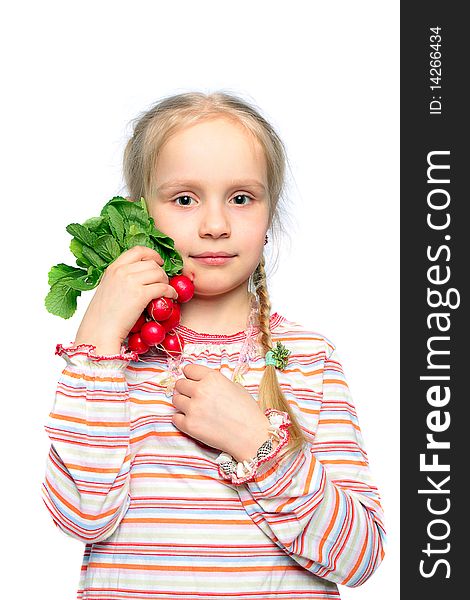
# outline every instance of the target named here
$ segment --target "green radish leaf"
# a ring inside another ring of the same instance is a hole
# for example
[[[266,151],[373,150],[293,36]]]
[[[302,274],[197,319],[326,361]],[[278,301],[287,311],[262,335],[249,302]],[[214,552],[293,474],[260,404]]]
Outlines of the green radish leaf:
[[[72,223],[66,227],[66,231],[76,238],[79,241],[83,244],[93,247],[97,240],[97,235],[84,226],[76,223]]]
[[[100,282],[104,274],[104,270],[91,266],[88,269],[88,274],[85,280],[90,283],[94,282],[94,287],[96,287]]]
[[[106,206],[110,205],[116,208],[124,220],[130,224],[133,223],[138,223],[145,227],[146,227],[148,220],[147,214],[142,209],[140,205],[134,202],[125,199],[121,197],[114,197]]]
[[[164,262],[163,268],[169,278],[175,275],[180,274],[183,268],[183,260],[173,257],[168,257]]]
[[[82,269],[78,269],[70,266],[63,263],[59,263],[51,268],[48,274],[48,284],[51,286],[61,279],[65,277],[69,277],[80,276],[87,273]]]
[[[159,246],[158,251],[164,261],[163,267],[162,267],[168,276],[171,277],[177,274],[180,274],[183,268],[183,261],[180,255],[176,253],[172,248],[169,249],[165,246]]]
[[[127,249],[129,249],[137,245],[145,246],[154,249],[154,246],[151,241],[148,235],[144,233],[138,233],[135,235],[131,235],[127,236],[125,241]]]
[[[153,241],[155,245],[155,246],[159,246],[167,248],[170,253],[176,253],[175,249],[174,248],[174,241],[163,234],[159,236],[154,233],[150,233],[150,237]],[[156,231],[158,230],[153,230]]]
[[[108,219],[104,217],[98,217],[103,220],[100,223],[93,232],[94,233],[98,236],[111,234],[112,236],[112,232]]]
[[[134,235],[143,234],[147,236],[148,236],[148,228],[138,223],[132,223],[128,228],[127,233],[127,237],[134,236]]]
[[[94,246],[94,250],[105,260],[109,262],[115,260],[121,253],[121,249],[118,243],[112,235],[104,235],[99,237],[95,245]]]
[[[109,205],[106,210],[106,214],[108,221],[109,226],[112,234],[116,239],[121,248],[124,246],[124,236],[125,230],[124,221],[121,215],[117,209],[113,205]]]
[[[75,238],[72,239],[69,246],[71,251],[77,259],[77,265],[79,260],[82,264],[78,266],[84,266],[88,267],[91,264],[86,258],[83,254],[83,249],[84,245]]]
[[[90,265],[97,267],[106,267],[108,263],[99,256],[94,250],[87,246],[83,244],[82,249],[83,258],[88,261]]]
[[[144,211],[147,216],[148,218],[149,216],[149,214],[145,199],[142,197],[141,197],[139,202],[137,203]]]
[[[172,247],[174,247],[174,241],[165,234],[164,233],[160,231],[154,226],[153,230],[151,231],[150,235],[157,240],[161,240],[161,243],[163,243],[167,244]]]
[[[83,224],[83,226],[90,230],[90,231],[95,232],[102,227],[103,223],[105,222],[105,218],[100,216],[101,217],[92,217],[86,220]]]
[[[74,290],[84,291],[88,291],[96,287],[96,282],[92,280],[88,281],[89,276],[87,274],[77,277],[65,277],[59,281],[60,283],[68,286]]]
[[[48,311],[53,314],[66,319],[70,318],[76,310],[77,306],[77,299],[81,292],[71,288],[66,284],[59,282],[54,285],[51,288],[45,299],[45,305]]]

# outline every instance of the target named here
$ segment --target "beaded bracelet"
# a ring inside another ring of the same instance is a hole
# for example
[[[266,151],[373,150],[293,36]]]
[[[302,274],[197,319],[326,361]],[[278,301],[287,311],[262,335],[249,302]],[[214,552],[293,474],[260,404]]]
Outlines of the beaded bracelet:
[[[255,457],[249,461],[236,462],[230,454],[223,452],[217,457],[216,461],[219,465],[218,470],[219,474],[225,479],[229,480],[234,484],[238,485],[253,480],[257,473],[259,465],[275,457],[288,442],[290,437],[288,429],[291,423],[288,413],[269,408],[263,413],[268,417],[271,425],[268,429],[270,436],[260,447],[257,452]],[[273,450],[272,440],[275,439],[279,442],[276,448]]]

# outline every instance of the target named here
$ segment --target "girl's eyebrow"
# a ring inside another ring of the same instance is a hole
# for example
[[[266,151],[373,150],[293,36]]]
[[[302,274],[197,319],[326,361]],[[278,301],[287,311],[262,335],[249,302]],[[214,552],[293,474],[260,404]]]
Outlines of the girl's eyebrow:
[[[199,182],[186,180],[172,180],[164,183],[157,187],[157,193],[166,190],[175,188],[186,187],[191,187],[197,189],[202,187]],[[257,188],[266,193],[266,188],[264,184],[259,181],[254,179],[248,180],[233,180],[231,183],[231,187],[246,187]]]

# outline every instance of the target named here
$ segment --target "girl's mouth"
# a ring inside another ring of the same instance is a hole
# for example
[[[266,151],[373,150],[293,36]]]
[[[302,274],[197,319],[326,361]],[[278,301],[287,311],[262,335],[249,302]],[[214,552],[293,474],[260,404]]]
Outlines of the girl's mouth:
[[[190,257],[194,260],[201,263],[209,265],[221,265],[226,263],[236,257],[232,256],[221,256],[209,257],[205,256],[207,257]]]

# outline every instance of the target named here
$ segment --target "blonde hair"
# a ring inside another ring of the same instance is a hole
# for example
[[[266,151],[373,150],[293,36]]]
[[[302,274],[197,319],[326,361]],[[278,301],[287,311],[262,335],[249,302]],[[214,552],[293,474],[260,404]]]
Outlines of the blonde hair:
[[[179,130],[200,122],[222,117],[243,126],[262,146],[266,160],[269,203],[269,228],[276,238],[277,230],[284,231],[280,215],[279,204],[284,192],[286,169],[288,161],[284,145],[272,126],[252,104],[231,93],[219,91],[207,94],[200,92],[187,92],[163,98],[133,121],[133,134],[126,144],[123,159],[123,172],[130,199],[137,201],[142,197],[149,199],[153,197],[156,185],[153,174],[158,155],[166,141]],[[269,407],[288,413],[292,424],[289,428],[290,438],[281,455],[283,458],[300,449],[306,439],[292,409],[283,393],[278,381],[275,365],[266,365],[259,387],[258,398],[260,409],[264,411]],[[275,345],[271,335],[270,325],[271,303],[269,298],[264,254],[250,279],[249,287],[254,289],[259,305],[259,333],[257,339],[262,357]]]

